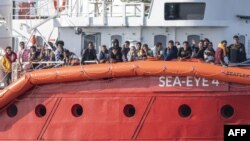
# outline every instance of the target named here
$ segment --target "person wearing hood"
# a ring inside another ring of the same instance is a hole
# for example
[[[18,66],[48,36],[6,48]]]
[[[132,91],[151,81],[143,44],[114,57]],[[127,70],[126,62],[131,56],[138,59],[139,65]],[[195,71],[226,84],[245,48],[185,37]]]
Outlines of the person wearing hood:
[[[225,60],[223,59],[228,56],[228,51],[226,45],[227,47],[227,41],[223,40],[224,41],[220,41],[222,42],[218,44],[218,48],[216,49],[215,56],[215,64],[219,64],[223,66],[227,66],[227,64]]]
[[[112,42],[112,46],[109,50],[110,62],[113,63],[117,62],[121,62],[123,61],[122,58],[122,49],[119,45],[119,41],[116,39],[115,38]]]

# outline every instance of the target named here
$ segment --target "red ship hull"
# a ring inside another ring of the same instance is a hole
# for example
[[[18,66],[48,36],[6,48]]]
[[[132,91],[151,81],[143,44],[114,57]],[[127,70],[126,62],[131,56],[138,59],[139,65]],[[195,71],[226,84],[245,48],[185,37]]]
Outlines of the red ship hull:
[[[201,78],[189,77],[149,76],[147,77],[134,77],[72,82],[40,85],[33,88],[4,108],[0,115],[0,139],[29,140],[43,139],[44,140],[153,140],[184,141],[212,141],[223,140],[223,126],[226,124],[249,124],[250,120],[250,105],[249,101],[250,97],[250,87],[246,85],[229,84],[213,80],[209,80]]]

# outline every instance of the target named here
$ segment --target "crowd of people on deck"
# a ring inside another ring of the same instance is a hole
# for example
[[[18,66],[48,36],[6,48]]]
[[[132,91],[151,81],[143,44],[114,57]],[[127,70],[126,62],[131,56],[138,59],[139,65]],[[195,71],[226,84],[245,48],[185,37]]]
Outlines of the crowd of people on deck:
[[[57,61],[63,62],[63,65],[72,66],[72,65],[87,64],[90,62],[107,63],[111,63],[133,61],[149,59],[166,60],[164,61],[177,60],[183,61],[194,58],[202,60],[208,63],[216,64],[221,65],[225,67],[228,66],[228,63],[239,63],[243,62],[247,60],[245,48],[244,44],[240,43],[239,37],[236,35],[233,37],[234,43],[228,46],[226,40],[221,41],[218,45],[216,51],[212,42],[208,39],[201,40],[197,43],[193,40],[191,46],[188,41],[184,41],[181,46],[180,42],[175,42],[172,40],[168,41],[167,47],[163,47],[161,42],[157,42],[154,49],[149,48],[148,44],[139,42],[137,42],[135,46],[131,45],[129,41],[125,41],[125,42],[121,48],[119,42],[116,38],[112,42],[112,46],[108,49],[106,45],[101,45],[99,55],[96,50],[93,42],[89,42],[87,48],[83,52],[80,57],[77,56],[72,52],[64,48],[64,41],[57,41],[56,46],[50,45],[52,49],[45,45],[45,46],[36,47],[34,45],[29,48],[25,47],[25,42],[20,42],[19,44],[20,48],[16,54],[10,46],[6,47],[5,52],[6,52],[1,61],[2,67],[6,75],[7,80],[9,85],[11,79],[12,63],[16,61],[22,70],[27,71],[31,69],[37,69],[54,67],[52,62]]]
[[[198,44],[193,40],[191,46],[188,41],[184,41],[181,47],[180,42],[175,42],[172,40],[169,41],[167,46],[164,48],[160,42],[156,44],[153,51],[147,44],[142,44],[141,42],[137,42],[135,46],[131,46],[129,41],[125,41],[124,45],[121,48],[117,39],[113,40],[112,45],[109,49],[104,45],[101,46],[101,50],[98,57],[93,43],[91,42],[88,43],[88,48],[83,51],[81,64],[85,64],[85,61],[97,60],[101,63],[108,63],[123,62],[141,60],[152,58],[159,60],[163,60],[167,61],[179,59],[181,61],[183,61],[194,58],[202,60],[208,63],[217,64],[221,65],[225,67],[228,66],[228,63],[239,63],[243,62],[247,60],[245,48],[244,44],[240,43],[239,37],[236,35],[233,37],[234,43],[228,46],[226,40],[221,41],[218,45],[216,50],[214,49],[214,45],[209,39],[205,38],[204,40],[200,40]]]

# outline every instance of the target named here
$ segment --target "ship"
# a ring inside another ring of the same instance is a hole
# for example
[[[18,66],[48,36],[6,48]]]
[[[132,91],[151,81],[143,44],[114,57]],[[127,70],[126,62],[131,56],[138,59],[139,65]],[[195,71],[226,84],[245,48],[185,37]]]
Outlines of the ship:
[[[248,65],[242,64],[234,64],[228,68],[195,60],[183,61],[161,61],[152,59],[142,61],[102,64],[95,64],[37,70],[26,73],[0,91],[0,140],[139,140],[194,141],[224,141],[224,125],[248,125],[250,121],[249,107],[250,91],[250,69]],[[232,41],[233,35],[238,35],[246,48],[248,59],[250,54],[249,22],[250,18],[250,12],[248,8],[250,1],[246,0],[239,2],[232,0],[176,0],[106,0],[102,1],[96,0],[47,0],[11,1],[3,0],[0,5],[8,10],[0,11],[3,16],[2,20],[4,24],[1,28],[7,29],[0,41],[6,46],[11,43],[14,50],[18,48],[18,42],[24,40],[29,44],[35,34],[38,46],[45,43],[50,47],[49,43],[58,40],[63,40],[66,48],[76,53],[79,57],[89,41],[93,41],[98,51],[100,45],[111,46],[112,39],[118,39],[121,43],[127,40],[134,42],[146,42],[153,50],[154,44],[160,42],[166,47],[168,40],[181,41],[190,41],[208,38],[216,44],[223,40]]]

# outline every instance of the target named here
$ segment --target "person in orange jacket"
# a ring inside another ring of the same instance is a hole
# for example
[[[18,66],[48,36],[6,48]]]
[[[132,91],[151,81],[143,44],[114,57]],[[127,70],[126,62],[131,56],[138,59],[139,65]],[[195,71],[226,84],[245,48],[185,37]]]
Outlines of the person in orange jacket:
[[[224,59],[224,58],[228,56],[227,43],[227,41],[226,40],[222,40],[224,41],[220,41],[222,42],[218,44],[218,48],[216,49],[215,56],[215,64],[218,64],[224,66],[222,67],[226,67],[228,65]]]

